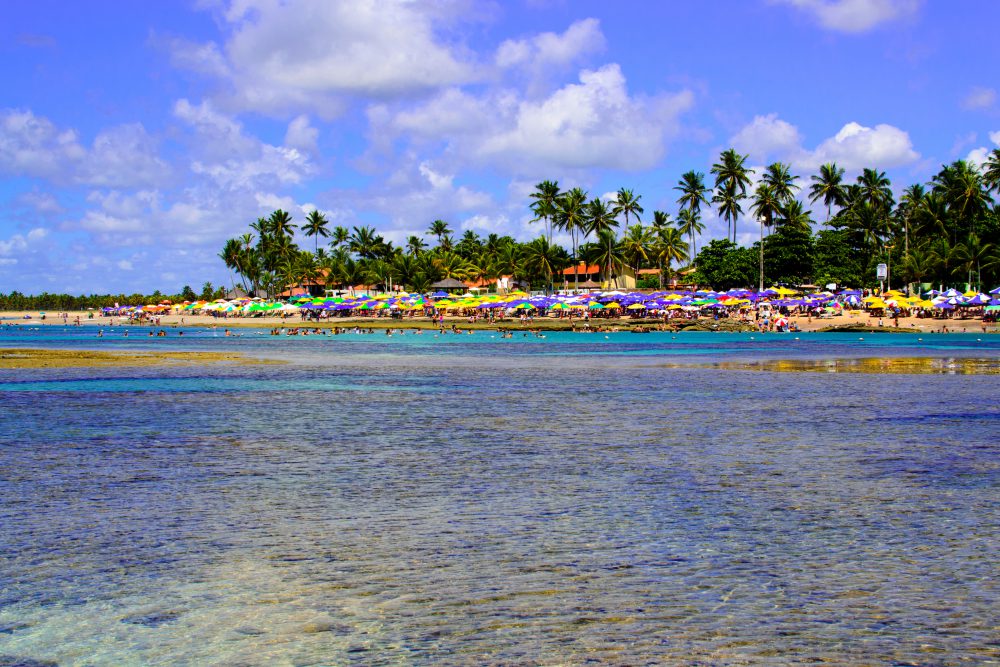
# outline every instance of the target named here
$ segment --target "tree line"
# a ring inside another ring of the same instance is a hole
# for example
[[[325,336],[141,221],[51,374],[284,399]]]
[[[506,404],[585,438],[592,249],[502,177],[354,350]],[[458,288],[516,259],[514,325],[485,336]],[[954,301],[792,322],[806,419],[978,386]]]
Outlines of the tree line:
[[[536,186],[527,205],[542,228],[537,239],[521,243],[506,235],[490,234],[484,237],[469,229],[456,239],[448,222],[435,219],[423,235],[412,235],[399,247],[368,226],[332,227],[319,210],[310,213],[299,228],[282,209],[251,224],[249,232],[227,241],[220,256],[246,291],[276,294],[289,286],[322,279],[330,287],[369,284],[384,290],[396,285],[420,292],[442,278],[489,281],[505,274],[537,289],[554,287],[556,274],[580,261],[601,266],[604,281],[615,285],[623,270],[659,269],[653,288],[682,271],[682,282],[716,287],[758,287],[771,283],[867,286],[876,284],[876,266],[883,262],[890,266],[890,282],[989,285],[1000,281],[1000,208],[992,198],[1000,189],[1000,150],[993,150],[982,170],[962,160],[944,166],[928,183],[907,186],[897,202],[885,172],[866,167],[852,183],[844,179],[845,170],[834,163],[823,164],[807,185],[784,162],[771,163],[758,176],[747,164],[748,157],[728,148],[710,168],[711,182],[699,171],[684,172],[675,186],[677,216],[656,209],[645,225],[642,196],[622,187],[611,200],[592,196],[577,186],[563,191],[556,181],[545,180]],[[727,239],[713,239],[699,251],[696,242],[705,229],[703,211],[714,208],[727,224]],[[749,220],[760,236],[750,248],[736,245],[738,225]],[[294,242],[296,229],[313,242],[313,249],[303,249]],[[551,239],[557,231],[570,238],[570,248],[564,248]],[[820,223],[814,217],[809,205],[821,205],[826,211]]]

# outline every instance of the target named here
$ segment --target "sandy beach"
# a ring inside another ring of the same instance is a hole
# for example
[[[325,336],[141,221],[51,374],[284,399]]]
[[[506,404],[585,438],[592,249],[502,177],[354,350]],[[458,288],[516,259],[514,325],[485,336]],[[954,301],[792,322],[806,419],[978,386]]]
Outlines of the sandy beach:
[[[75,326],[78,321],[80,326],[100,328],[128,325],[168,329],[184,327],[246,328],[315,327],[325,328],[362,326],[379,329],[392,328],[410,328],[433,329],[438,327],[425,316],[404,317],[400,319],[388,317],[338,317],[319,321],[303,320],[297,313],[287,317],[213,317],[208,315],[168,314],[161,316],[158,323],[129,324],[127,318],[96,315],[90,320],[91,311],[67,311],[65,319],[62,313],[46,313],[43,321],[38,312],[24,311],[0,311],[0,326]],[[843,314],[819,318],[794,315],[788,319],[804,332],[818,331],[839,327],[867,327],[888,332],[961,333],[1000,333],[998,323],[985,323],[978,318],[932,318],[900,317],[897,322],[889,317],[869,317],[865,311],[849,311]],[[470,323],[466,316],[445,316],[445,326],[449,328],[454,325],[464,329],[494,330],[499,327],[520,328],[524,325],[515,317],[509,317],[495,325],[482,320]],[[626,329],[641,326],[655,328],[662,324],[662,320],[650,318],[632,318],[626,316],[618,318],[595,318],[590,321],[590,326]],[[553,330],[566,330],[583,328],[583,320],[576,318],[547,316],[533,318],[526,324],[530,328]],[[703,317],[697,321],[710,327],[714,322],[711,318]],[[733,319],[724,319],[719,322],[737,322]]]

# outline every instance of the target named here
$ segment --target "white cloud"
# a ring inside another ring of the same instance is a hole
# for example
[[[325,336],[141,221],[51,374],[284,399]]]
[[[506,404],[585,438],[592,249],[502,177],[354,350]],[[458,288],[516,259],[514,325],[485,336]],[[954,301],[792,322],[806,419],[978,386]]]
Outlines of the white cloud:
[[[749,153],[758,159],[766,160],[771,156],[785,156],[801,151],[802,138],[797,128],[789,123],[778,118],[776,113],[772,113],[765,116],[757,116],[732,137],[730,141],[731,145],[739,151]]]
[[[971,110],[983,110],[990,109],[995,105],[997,98],[997,93],[995,89],[983,87],[973,87],[963,99],[961,105],[964,109]]]
[[[822,26],[833,31],[851,33],[859,33],[867,31],[881,24],[914,15],[920,7],[922,0],[771,0],[776,3],[790,5],[808,14]]]
[[[33,228],[26,234],[16,234],[5,240],[0,239],[0,257],[8,257],[12,255],[18,254],[28,249],[30,245],[35,244],[45,239],[48,235],[48,230],[44,228]]]
[[[979,147],[969,152],[965,159],[968,162],[972,163],[981,168],[985,164],[993,149],[986,147]],[[996,147],[1000,147],[1000,131],[995,131],[988,134],[990,140]]]
[[[175,104],[174,115],[192,127],[197,135],[192,150],[194,157],[190,166],[193,173],[210,178],[220,187],[230,190],[254,190],[266,185],[300,183],[304,177],[313,172],[313,166],[306,154],[295,147],[270,145],[244,133],[242,125],[238,121],[215,110],[208,101],[195,105],[182,98]],[[312,128],[297,119],[288,127],[292,139],[300,142],[308,139]]]
[[[541,33],[529,39],[504,41],[498,48],[496,54],[496,62],[499,67],[506,68],[525,66],[532,67],[563,66],[570,65],[583,55],[600,52],[605,48],[605,41],[598,19],[589,18],[572,23],[562,35],[551,32]]]
[[[652,101],[629,97],[625,80],[618,65],[612,64],[593,71],[585,69],[580,75],[580,83],[567,85],[540,102],[521,101],[515,110],[509,110],[510,126],[485,139],[478,148],[479,155],[498,158],[513,165],[527,160],[560,167],[595,167],[638,169],[651,167],[662,157],[666,138],[676,127],[676,116],[692,104],[690,92]]]
[[[30,111],[9,109],[0,112],[0,170],[16,176],[48,179],[57,182],[116,187],[152,184],[166,177],[170,171],[165,162],[158,157],[156,144],[141,124],[135,123],[108,128],[98,133],[89,150],[81,144],[75,131],[71,129],[60,129],[45,117],[36,116]]]
[[[856,122],[848,122],[833,136],[823,141],[813,150],[807,150],[801,144],[801,138],[797,128],[773,115],[759,116],[736,133],[731,140],[732,145],[740,150],[749,151],[754,159],[778,159],[789,162],[800,169],[811,170],[826,162],[833,162],[849,170],[871,167],[886,169],[913,163],[921,157],[913,148],[908,132],[887,124],[878,124],[874,128],[864,126]]]
[[[915,162],[920,156],[913,148],[908,133],[893,126],[881,123],[872,128],[863,126],[855,122],[849,122],[835,136],[822,142],[813,153],[816,165],[828,162],[835,162],[839,165],[848,169],[858,169],[866,167],[891,168]]]
[[[482,75],[463,50],[446,42],[439,33],[451,18],[451,3],[419,3],[402,0],[232,0],[223,16],[231,32],[224,45],[193,45],[176,41],[172,46],[174,63],[221,78],[230,89],[231,101],[241,108],[280,113],[292,109],[310,109],[326,118],[339,112],[338,100],[345,96],[400,97],[479,79]]]
[[[82,162],[86,156],[86,150],[80,145],[76,133],[71,130],[60,130],[47,118],[35,116],[31,111],[14,110],[8,109],[0,113],[0,169],[6,173],[18,176],[53,178],[66,173],[67,166]]]
[[[298,149],[308,153],[314,153],[317,149],[317,143],[319,134],[318,130],[310,125],[308,116],[304,115],[300,115],[293,119],[287,129],[284,142],[286,146]]]

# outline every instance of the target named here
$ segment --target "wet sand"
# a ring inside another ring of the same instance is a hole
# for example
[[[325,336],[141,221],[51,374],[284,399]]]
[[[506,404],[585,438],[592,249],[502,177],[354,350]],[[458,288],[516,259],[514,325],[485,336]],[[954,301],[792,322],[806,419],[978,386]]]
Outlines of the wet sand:
[[[232,353],[198,352],[117,352],[70,350],[25,349],[0,349],[0,369],[68,368],[121,367],[144,367],[174,365],[201,365],[209,363],[265,364],[281,363],[280,361],[256,359]]]

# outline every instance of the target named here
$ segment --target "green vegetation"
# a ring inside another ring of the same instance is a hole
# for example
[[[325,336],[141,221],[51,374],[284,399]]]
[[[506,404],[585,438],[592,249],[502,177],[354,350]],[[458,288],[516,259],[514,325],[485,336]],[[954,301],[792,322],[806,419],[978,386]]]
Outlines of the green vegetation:
[[[745,165],[749,157],[728,148],[712,166],[713,187],[706,185],[704,173],[686,171],[673,189],[679,192],[677,218],[657,209],[648,225],[642,223],[642,196],[622,187],[611,200],[593,197],[579,187],[563,191],[556,181],[538,183],[528,206],[542,226],[541,236],[525,244],[493,233],[484,239],[468,229],[456,243],[451,226],[443,220],[432,221],[425,236],[410,236],[404,247],[395,247],[371,227],[333,228],[316,210],[305,219],[303,234],[314,237],[313,251],[303,250],[293,242],[295,225],[283,210],[251,224],[252,232],[229,240],[220,255],[247,292],[278,293],[292,285],[321,281],[336,289],[364,283],[383,290],[396,286],[421,292],[444,277],[472,282],[506,276],[534,289],[553,289],[560,271],[581,261],[601,266],[604,280],[614,287],[624,270],[658,269],[658,278],[641,280],[640,286],[661,287],[679,271],[686,282],[722,289],[784,284],[875,286],[877,264],[889,265],[889,284],[920,283],[981,287],[1000,283],[1000,208],[992,198],[1000,189],[1000,150],[994,150],[982,171],[962,160],[944,166],[927,185],[909,185],[897,203],[885,172],[865,168],[852,184],[844,181],[844,170],[833,163],[822,165],[806,186],[787,164],[776,162],[765,168],[753,193],[748,191],[754,171]],[[704,230],[701,207],[714,205],[727,224],[727,240],[712,240],[699,250],[694,241]],[[737,228],[748,213],[759,227],[759,240],[749,248],[736,245]],[[551,240],[554,232],[567,233],[572,245],[566,250]],[[825,207],[825,222],[816,223],[808,204]],[[319,246],[319,237],[332,239],[328,246]]]
[[[578,186],[564,191],[555,180],[538,183],[527,204],[542,227],[540,237],[525,243],[493,233],[484,238],[468,229],[457,240],[448,221],[434,220],[424,235],[412,235],[398,248],[371,227],[332,227],[321,213],[313,210],[300,226],[282,209],[250,224],[248,232],[226,241],[220,256],[231,273],[231,281],[248,293],[276,295],[294,285],[319,284],[339,289],[362,284],[381,289],[401,288],[422,292],[441,279],[488,282],[505,275],[531,290],[557,288],[560,271],[581,262],[600,265],[604,279],[614,287],[625,270],[658,269],[658,275],[639,280],[642,287],[660,287],[679,274],[680,282],[716,288],[759,287],[775,283],[862,286],[877,286],[876,265],[888,264],[890,286],[923,283],[987,288],[1000,284],[1000,206],[993,199],[1000,191],[1000,149],[993,150],[982,170],[962,160],[945,166],[927,183],[905,187],[897,203],[886,173],[867,167],[851,184],[837,164],[824,164],[806,181],[781,162],[766,166],[754,191],[749,192],[753,170],[746,166],[748,157],[728,148],[711,167],[712,188],[701,172],[685,171],[673,189],[679,193],[677,218],[657,209],[646,225],[641,195],[622,187],[611,200],[593,197]],[[125,303],[219,298],[225,291],[206,284],[200,293],[187,286],[177,295],[93,295],[89,296],[0,294],[0,310],[76,310]],[[714,206],[727,224],[727,240],[714,239],[699,249],[695,240],[704,230],[703,207]],[[745,214],[751,215],[760,239],[749,248],[736,245],[738,225],[747,222]],[[570,249],[552,242],[555,231],[569,236]],[[311,242],[312,249],[303,249],[294,241],[297,230]],[[824,222],[818,223],[808,205],[825,207]],[[568,282],[572,286],[582,281],[577,273]]]

